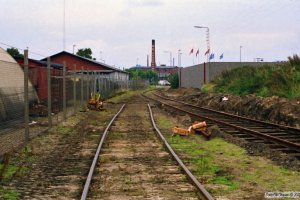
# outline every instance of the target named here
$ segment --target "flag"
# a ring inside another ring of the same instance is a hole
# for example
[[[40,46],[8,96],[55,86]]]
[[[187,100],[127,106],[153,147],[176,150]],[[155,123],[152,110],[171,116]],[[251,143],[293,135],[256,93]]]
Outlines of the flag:
[[[223,59],[223,52],[220,56],[220,60]]]
[[[189,55],[193,54],[193,50],[192,48],[189,54],[191,54]]]
[[[214,53],[210,54],[209,60],[210,60],[214,59]]]
[[[196,53],[196,58],[199,53],[199,48]]]
[[[205,53],[205,55],[209,54],[210,50],[209,48]]]

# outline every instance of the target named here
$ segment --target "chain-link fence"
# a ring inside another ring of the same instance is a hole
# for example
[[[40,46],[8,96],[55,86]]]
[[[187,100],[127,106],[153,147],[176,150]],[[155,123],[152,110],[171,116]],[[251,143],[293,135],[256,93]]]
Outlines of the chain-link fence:
[[[18,79],[19,87],[9,87],[9,83],[5,86],[0,86],[0,156],[8,152],[18,149],[26,144],[28,140],[44,132],[52,126],[64,121],[70,116],[79,111],[85,109],[88,101],[93,93],[101,93],[101,99],[105,99],[116,94],[119,90],[136,89],[144,88],[147,84],[141,81],[133,81],[116,79],[111,77],[108,73],[104,73],[80,69],[76,71],[76,65],[73,71],[66,71],[66,63],[60,65],[51,63],[49,59],[38,66],[28,63],[28,52],[24,51],[24,60],[23,71],[13,78]],[[14,69],[21,68],[15,63],[4,63],[7,65],[14,65]],[[3,67],[3,62],[0,62],[1,67]],[[11,81],[14,81],[12,77]]]

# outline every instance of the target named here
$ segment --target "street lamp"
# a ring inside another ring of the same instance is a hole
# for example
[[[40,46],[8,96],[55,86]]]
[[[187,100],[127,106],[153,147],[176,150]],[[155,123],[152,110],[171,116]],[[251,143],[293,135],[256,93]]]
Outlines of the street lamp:
[[[180,48],[178,51],[178,67],[182,66],[181,65],[181,53],[182,55],[181,50]]]
[[[207,51],[210,52],[210,46],[209,31],[209,27],[205,26],[194,26],[194,28],[199,28],[199,29],[203,28],[207,29],[206,35],[207,33],[206,37],[207,47]],[[207,55],[207,63],[209,60],[209,52]]]
[[[172,52],[170,51],[163,51],[166,53],[170,53],[170,66],[172,66]]]
[[[241,50],[243,46],[240,46],[240,61],[241,63],[241,58],[242,54],[241,56]]]

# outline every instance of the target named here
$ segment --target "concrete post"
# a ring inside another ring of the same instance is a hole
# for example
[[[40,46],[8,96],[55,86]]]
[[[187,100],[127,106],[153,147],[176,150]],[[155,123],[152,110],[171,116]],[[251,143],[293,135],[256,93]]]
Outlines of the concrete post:
[[[24,128],[25,133],[24,138],[25,142],[24,140],[25,146],[28,143],[29,139],[29,96],[28,91],[29,93],[28,84],[28,50],[24,50],[24,124],[25,122],[24,126],[25,130]]]
[[[87,102],[89,99],[89,86],[90,82],[89,77],[89,72],[87,68],[87,72],[86,81],[87,81],[86,92],[87,97],[86,98]]]
[[[66,63],[67,62],[63,61],[63,121],[66,121]]]
[[[51,128],[52,126],[52,110],[51,93],[51,70],[50,57],[48,57],[47,60],[47,82],[48,82],[47,86],[48,92],[47,91],[48,97],[48,127]]]
[[[74,115],[76,112],[76,64],[74,64],[74,73],[73,80],[74,78],[73,83],[73,93],[74,107]]]
[[[93,87],[94,93],[92,94],[96,94],[96,88],[97,82],[96,84],[97,79],[96,76],[96,72],[93,72],[94,84],[94,89]]]

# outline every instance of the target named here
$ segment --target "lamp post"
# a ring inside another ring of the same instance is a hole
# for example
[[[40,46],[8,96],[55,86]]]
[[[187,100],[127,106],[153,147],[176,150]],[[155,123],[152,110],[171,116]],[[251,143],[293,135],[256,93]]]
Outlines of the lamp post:
[[[73,53],[74,55],[74,50],[76,46],[77,45],[73,44]]]
[[[200,28],[198,29],[205,28],[207,30],[206,35],[207,49],[208,52],[210,52],[210,46],[209,31],[209,27],[205,26],[194,26],[194,28]],[[209,54],[211,53],[208,53],[207,56],[207,62],[209,62]]]
[[[178,67],[182,66],[181,65],[181,53],[182,55],[181,50],[180,48],[178,51]]]
[[[242,58],[241,51],[241,50],[243,46],[240,46],[240,63],[241,61],[241,56]]]
[[[164,51],[165,53],[169,53],[170,55],[170,66],[172,66],[172,52],[170,51]]]

